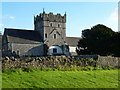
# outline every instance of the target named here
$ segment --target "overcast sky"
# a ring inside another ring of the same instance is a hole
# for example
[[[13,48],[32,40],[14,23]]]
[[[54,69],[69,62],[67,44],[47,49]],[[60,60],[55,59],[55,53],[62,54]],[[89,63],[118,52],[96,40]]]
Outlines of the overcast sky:
[[[66,31],[67,36],[76,37],[80,37],[81,35],[81,31],[85,29],[89,29],[93,26],[99,24],[103,24],[111,28],[115,31],[118,31],[118,2],[2,2],[2,14],[0,17],[0,21],[3,20],[0,23],[0,29],[3,33],[5,27],[6,28],[11,28],[24,29],[33,30],[34,28],[34,15],[37,15],[43,12],[43,8],[44,8],[46,13],[53,12],[54,14],[61,13],[61,15],[64,15],[65,11],[67,14]]]

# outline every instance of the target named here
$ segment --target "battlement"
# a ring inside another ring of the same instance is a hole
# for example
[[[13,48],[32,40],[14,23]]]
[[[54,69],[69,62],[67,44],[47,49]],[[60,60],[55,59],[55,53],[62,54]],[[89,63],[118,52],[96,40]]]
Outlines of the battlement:
[[[43,11],[43,13],[38,14],[40,15],[34,16],[34,23],[36,23],[42,21],[46,21],[55,22],[59,22],[66,23],[66,12],[63,17],[60,13],[57,13],[57,15],[55,15],[51,12],[48,14]]]

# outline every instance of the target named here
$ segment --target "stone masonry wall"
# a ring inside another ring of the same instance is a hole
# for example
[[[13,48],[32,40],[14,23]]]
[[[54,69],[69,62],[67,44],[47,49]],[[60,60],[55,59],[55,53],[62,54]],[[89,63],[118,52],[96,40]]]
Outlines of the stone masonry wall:
[[[2,61],[2,67],[3,69],[12,68],[30,68],[28,67],[35,68],[45,68],[43,67],[52,68],[56,68],[58,69],[62,67],[63,68],[68,68],[66,67],[72,68],[76,67],[78,68],[83,67],[87,67],[91,66],[94,67],[99,66],[103,68],[105,67],[110,68],[120,68],[119,64],[118,63],[120,62],[120,58],[114,57],[107,57],[99,56],[98,59],[88,58],[82,58],[66,57],[62,56],[56,57],[51,56],[53,57],[26,57],[26,59],[23,59],[11,57],[12,58],[7,57],[3,58]]]
[[[116,57],[108,56],[98,56],[98,65],[101,67],[109,66],[114,67],[120,67],[120,58]]]
[[[40,56],[44,55],[44,52],[43,48],[44,50],[43,45],[39,44],[21,44],[13,43],[12,46],[12,52],[15,51],[17,55],[17,52],[20,56],[29,54],[33,56]]]

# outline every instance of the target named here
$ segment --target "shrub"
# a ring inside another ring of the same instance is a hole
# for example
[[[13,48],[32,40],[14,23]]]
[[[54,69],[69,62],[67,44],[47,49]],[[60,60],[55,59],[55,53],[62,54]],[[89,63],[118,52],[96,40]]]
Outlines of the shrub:
[[[33,68],[27,67],[28,68],[23,68],[22,71],[27,72],[33,72],[35,70]]]

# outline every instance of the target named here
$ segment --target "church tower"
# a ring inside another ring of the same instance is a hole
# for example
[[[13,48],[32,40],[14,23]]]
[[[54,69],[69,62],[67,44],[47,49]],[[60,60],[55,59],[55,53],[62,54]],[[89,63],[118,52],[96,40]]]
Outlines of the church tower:
[[[41,41],[49,46],[56,45],[63,45],[65,44],[66,32],[66,12],[63,17],[62,15],[58,13],[59,14],[55,15],[51,12],[49,14],[45,13],[44,9],[42,14],[41,12],[40,15],[38,15],[35,17],[34,18],[35,31],[39,33],[41,36]]]

